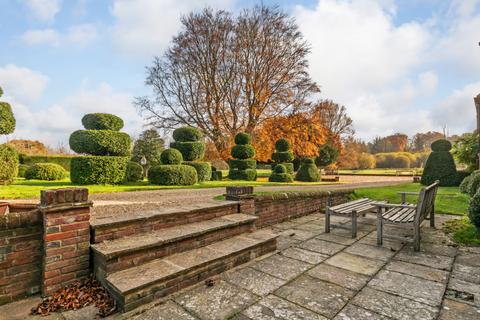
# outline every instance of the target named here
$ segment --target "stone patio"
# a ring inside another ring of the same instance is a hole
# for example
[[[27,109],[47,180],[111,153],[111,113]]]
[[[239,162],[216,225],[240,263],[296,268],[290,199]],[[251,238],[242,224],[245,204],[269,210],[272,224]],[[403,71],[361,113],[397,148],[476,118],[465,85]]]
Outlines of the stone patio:
[[[260,320],[333,319],[337,320],[358,319],[416,319],[467,320],[480,319],[480,248],[459,248],[453,245],[438,227],[445,221],[454,217],[438,216],[437,229],[423,228],[422,250],[415,253],[410,246],[397,241],[384,241],[383,247],[376,247],[375,216],[369,216],[359,220],[359,237],[351,240],[349,230],[335,229],[329,234],[324,234],[324,215],[314,214],[276,225],[270,228],[280,235],[278,252],[223,274],[213,280],[213,285],[202,284],[189,288],[162,301],[158,301],[127,313],[110,316],[111,320],[169,319],[213,320],[217,319]],[[91,319],[92,313],[77,311],[45,317],[41,319]],[[0,307],[0,319],[15,319],[6,315],[6,306]],[[384,233],[393,232],[400,234],[402,230],[387,229]],[[340,218],[334,217],[335,223],[348,223]]]

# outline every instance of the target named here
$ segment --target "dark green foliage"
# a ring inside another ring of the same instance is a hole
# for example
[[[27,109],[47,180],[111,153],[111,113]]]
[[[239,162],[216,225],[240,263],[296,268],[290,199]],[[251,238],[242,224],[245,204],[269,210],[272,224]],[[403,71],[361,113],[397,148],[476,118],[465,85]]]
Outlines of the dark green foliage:
[[[269,178],[270,183],[271,182],[293,182],[293,178],[291,174],[287,173],[287,169],[284,165],[280,164],[277,164],[274,169],[272,174]]]
[[[59,180],[63,179],[67,176],[67,172],[64,168],[57,164],[51,163],[37,163],[28,168],[25,173],[25,178],[29,180],[31,179],[42,180],[52,181],[53,180]]]
[[[231,150],[231,154],[234,158],[241,159],[247,159],[252,158],[256,155],[255,149],[252,145],[248,144],[241,145],[237,144],[238,145],[233,146]]]
[[[251,169],[256,169],[256,164],[257,164],[256,160],[250,159],[233,159],[229,160],[229,165],[230,169],[236,169],[240,170]]]
[[[234,140],[237,145],[247,145],[251,144],[252,139],[250,134],[242,132],[236,135]]]
[[[8,103],[4,102],[0,102],[0,135],[5,135],[13,133],[15,129],[16,121],[10,105]]]
[[[440,181],[440,186],[458,186],[460,183],[457,172],[455,163],[453,157],[447,149],[451,144],[445,140],[438,140],[432,143],[432,149],[443,150],[444,151],[432,151],[428,158],[422,175],[421,182],[424,185],[429,185],[438,180]]]
[[[273,171],[273,173],[279,173],[279,174],[283,173],[287,173],[287,170],[285,166],[281,164],[278,164]]]
[[[182,155],[177,149],[173,149],[171,148],[164,150],[161,154],[161,163],[165,165],[177,165],[181,164],[183,160],[183,156]]]
[[[87,114],[81,120],[84,127],[88,130],[105,130],[118,131],[123,128],[124,124],[123,120],[119,117],[115,115],[111,114],[103,113],[93,113]]]
[[[448,140],[440,139],[441,140],[437,140],[432,143],[431,146],[432,151],[445,152],[447,152],[451,150],[452,149],[452,145]]]
[[[125,178],[126,170],[129,159],[128,157],[117,157],[95,156],[84,156],[82,157],[74,157],[71,161],[71,181],[76,184],[118,184],[123,182]]]
[[[468,215],[469,218],[471,223],[476,227],[477,231],[479,231],[480,233],[480,192],[477,191],[470,201],[470,203]]]
[[[300,157],[295,157],[294,161],[293,159],[294,171],[298,171],[299,168],[301,164],[303,159]]]
[[[272,160],[275,162],[279,163],[286,162],[290,162],[294,160],[294,155],[292,151],[283,151],[281,152],[274,152],[272,155]]]
[[[0,86],[0,98],[3,94],[3,90]]]
[[[468,194],[473,197],[478,191],[480,187],[480,173],[473,173],[468,186]]]
[[[257,177],[257,173],[256,170],[252,169],[238,170],[234,169],[229,171],[229,179],[234,180],[240,180],[255,181]]]
[[[203,137],[203,133],[198,129],[193,127],[185,126],[174,130],[173,135],[174,140],[178,142],[195,142],[201,140]]]
[[[161,154],[164,149],[165,142],[160,136],[156,130],[152,129],[148,129],[143,132],[135,142],[133,147],[131,160],[135,162],[139,163],[144,155],[147,161],[146,167],[147,168],[161,164]]]
[[[0,147],[0,184],[8,184],[14,181],[15,177],[17,177],[18,173],[18,168],[19,164],[18,155],[15,149],[3,143]]]
[[[475,170],[478,157],[478,133],[470,133],[462,135],[462,137],[456,141],[453,148],[452,153],[458,162],[467,165],[469,172]]]
[[[339,154],[339,149],[334,146],[330,143],[327,143],[319,148],[319,154],[317,158],[315,159],[315,163],[320,167],[324,167],[329,165],[332,164],[337,161]]]
[[[125,181],[130,182],[135,182],[143,180],[144,175],[142,166],[136,162],[130,161],[127,164],[126,174],[125,177]]]
[[[194,167],[187,165],[159,165],[154,167],[149,170],[148,175],[149,182],[153,184],[164,185],[192,185],[197,183],[197,173]]]
[[[212,171],[211,181],[221,181],[223,178],[222,171]]]
[[[280,164],[286,167],[287,173],[293,175],[294,171],[294,163],[289,162],[287,163],[272,163],[271,168],[274,171],[277,165],[281,165]]]
[[[30,166],[24,164],[20,164],[18,168],[18,172],[17,177],[24,178],[25,178],[25,173],[26,171]]]
[[[465,177],[461,183],[459,187],[459,191],[464,194],[468,194],[469,190],[470,183],[473,177],[472,175]]]
[[[176,149],[180,151],[185,161],[192,161],[199,160],[203,158],[205,153],[205,144],[202,142],[179,142],[175,141],[170,144],[170,147]]]
[[[212,168],[210,163],[208,162],[198,162],[184,161],[183,164],[188,165],[194,167],[197,173],[197,178],[198,182],[200,182],[209,181],[212,175]]]
[[[71,134],[69,141],[70,147],[74,152],[93,155],[112,156],[126,156],[130,154],[131,141],[130,136],[126,133],[107,130],[77,130]]]
[[[282,139],[277,140],[275,144],[275,150],[278,152],[285,152],[289,150],[290,150],[290,144],[286,139],[280,138]]]
[[[21,154],[20,153],[19,158],[20,163],[28,166],[32,165],[36,163],[54,163],[59,165],[63,167],[65,170],[70,171],[70,164],[72,157],[70,156],[61,156],[51,155],[47,156],[35,155],[27,155]]]
[[[321,178],[320,173],[314,162],[312,158],[306,158],[300,166],[300,167],[295,177],[295,180],[306,182],[316,182],[320,181]]]

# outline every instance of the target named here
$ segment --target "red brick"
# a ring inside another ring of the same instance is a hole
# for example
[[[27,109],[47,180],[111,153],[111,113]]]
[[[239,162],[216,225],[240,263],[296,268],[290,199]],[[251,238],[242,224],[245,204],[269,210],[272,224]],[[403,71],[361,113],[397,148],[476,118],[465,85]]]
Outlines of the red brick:
[[[53,234],[49,234],[45,235],[45,241],[60,240],[71,238],[76,236],[77,235],[76,231],[70,231],[68,232],[62,232]]]
[[[74,230],[84,229],[89,230],[90,223],[88,222],[80,222],[78,223],[69,224],[65,225],[61,225],[60,228],[62,232]]]

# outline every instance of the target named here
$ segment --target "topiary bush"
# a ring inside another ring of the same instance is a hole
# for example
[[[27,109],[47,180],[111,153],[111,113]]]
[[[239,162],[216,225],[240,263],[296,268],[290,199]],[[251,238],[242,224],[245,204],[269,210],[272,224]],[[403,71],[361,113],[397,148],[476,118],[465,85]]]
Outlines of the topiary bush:
[[[230,159],[229,162],[230,168],[235,169],[241,170],[250,169],[254,169],[255,171],[257,163],[256,160],[250,159]]]
[[[202,182],[211,180],[212,174],[212,168],[209,162],[200,162],[184,161],[183,164],[188,165],[194,167],[197,173],[197,178],[198,182]]]
[[[256,151],[255,153],[255,149],[252,144],[251,146],[250,144],[245,144],[247,145],[236,145],[232,147],[231,151],[231,155],[236,158],[239,159],[249,159],[255,157]]]
[[[319,171],[316,165],[315,164],[313,159],[309,158],[305,158],[301,164],[299,169],[296,174],[295,179],[295,180],[299,181],[308,182],[317,182],[321,180],[321,176]]]
[[[317,166],[321,167],[325,167],[337,161],[339,155],[339,151],[337,147],[336,147],[330,142],[319,148],[319,153],[318,157],[315,158],[315,162]]]
[[[293,178],[292,175],[287,172],[287,168],[283,165],[282,164],[278,164],[273,171],[273,172],[269,178],[270,183],[271,182],[293,182]]]
[[[88,130],[103,130],[118,131],[122,129],[124,125],[124,123],[122,119],[116,115],[104,113],[92,113],[90,114],[86,114],[81,120],[84,127]]]
[[[272,163],[271,166],[272,171],[274,171],[277,165],[284,165],[282,166],[286,167],[287,173],[293,176],[294,172],[294,163]]]
[[[11,107],[8,103],[0,101],[0,133],[1,135],[5,135],[13,133],[15,129],[16,123]]]
[[[193,127],[187,126],[174,130],[173,135],[174,140],[178,142],[195,142],[201,140],[203,137],[203,133],[198,129]]]
[[[19,162],[18,155],[15,149],[3,143],[0,147],[0,184],[8,184],[14,181],[18,174],[18,170]]]
[[[468,214],[469,219],[472,224],[476,227],[477,231],[480,231],[480,192],[477,191],[470,201],[470,204]]]
[[[183,157],[181,153],[176,149],[171,148],[164,150],[161,154],[161,160],[162,164],[167,165],[178,165],[182,163],[183,161]]]
[[[465,177],[461,183],[459,187],[459,191],[464,194],[468,194],[469,193],[469,189],[470,183],[473,177],[474,176],[470,175],[466,177]]]
[[[250,145],[252,141],[251,135],[247,133],[241,132],[237,134],[234,139],[236,145]]]
[[[179,150],[182,155],[184,160],[187,161],[193,161],[198,160],[203,158],[205,153],[205,144],[202,142],[195,141],[197,142],[171,142],[170,147]]]
[[[275,144],[275,150],[278,152],[285,152],[290,150],[290,144],[286,139],[282,138],[278,140],[277,140]]]
[[[295,157],[292,151],[285,151],[281,152],[277,151],[279,152],[274,152],[272,155],[272,160],[277,163],[288,163],[293,161]]]
[[[257,178],[257,171],[254,169],[247,169],[243,170],[230,170],[229,173],[229,179],[234,180],[238,180],[255,181]]]
[[[222,171],[218,171],[213,167],[212,166],[212,171],[211,180],[214,181],[220,181],[224,178],[223,177]]]
[[[421,182],[424,185],[429,185],[438,180],[440,181],[440,186],[458,186],[460,182],[458,176],[454,160],[450,152],[451,146],[451,142],[444,140],[438,140],[431,144],[432,151],[428,158],[422,175]]]
[[[468,194],[472,197],[475,195],[480,187],[480,173],[473,173],[470,180],[467,188]]]
[[[51,163],[37,163],[28,168],[25,173],[25,178],[29,180],[33,179],[40,180],[45,180],[50,181],[55,180],[59,180],[63,179],[67,176],[67,172],[64,168],[57,164]]]
[[[71,134],[69,141],[71,149],[77,153],[83,153],[92,155],[113,156],[126,156],[130,154],[131,144],[131,137],[126,133],[107,130],[77,130]]]
[[[82,157],[74,157],[71,161],[71,170],[70,177],[72,182],[76,184],[117,184],[122,183],[125,179],[127,164],[129,161],[129,157],[116,157],[94,156],[84,156]]]
[[[197,172],[194,167],[186,165],[159,165],[150,169],[148,173],[148,178],[149,182],[153,184],[164,185],[192,185],[197,183]]]
[[[275,146],[275,151],[271,157],[274,162],[271,166],[272,170],[271,180],[269,177],[269,181],[282,182],[289,182],[293,181],[294,165],[293,160],[294,162],[295,157],[293,153],[290,149],[290,145],[288,141],[282,138],[276,141]],[[278,166],[285,168],[286,172],[284,173],[276,172]]]
[[[30,166],[24,164],[20,164],[18,168],[18,170],[17,177],[24,178],[25,178],[25,173],[26,171]]]
[[[246,133],[238,133],[235,137],[235,141],[236,145],[232,147],[231,151],[231,155],[237,159],[230,160],[229,165],[229,178],[233,180],[240,180],[255,181],[257,177],[256,166],[256,162],[253,158],[256,153],[254,147],[250,144],[252,140],[250,135]]]
[[[127,164],[125,179],[126,182],[135,182],[142,181],[144,177],[143,169],[141,165],[136,162],[130,161]]]

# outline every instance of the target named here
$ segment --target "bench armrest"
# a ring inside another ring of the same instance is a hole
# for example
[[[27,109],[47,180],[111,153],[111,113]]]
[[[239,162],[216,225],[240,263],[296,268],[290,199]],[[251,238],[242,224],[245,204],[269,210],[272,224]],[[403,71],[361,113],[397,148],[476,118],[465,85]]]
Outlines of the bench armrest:
[[[416,205],[406,204],[391,204],[387,203],[375,202],[376,203],[372,203],[378,208],[399,208],[408,208],[415,209],[416,207]]]
[[[419,195],[419,192],[398,192],[397,194],[403,195],[401,194],[410,195]]]

